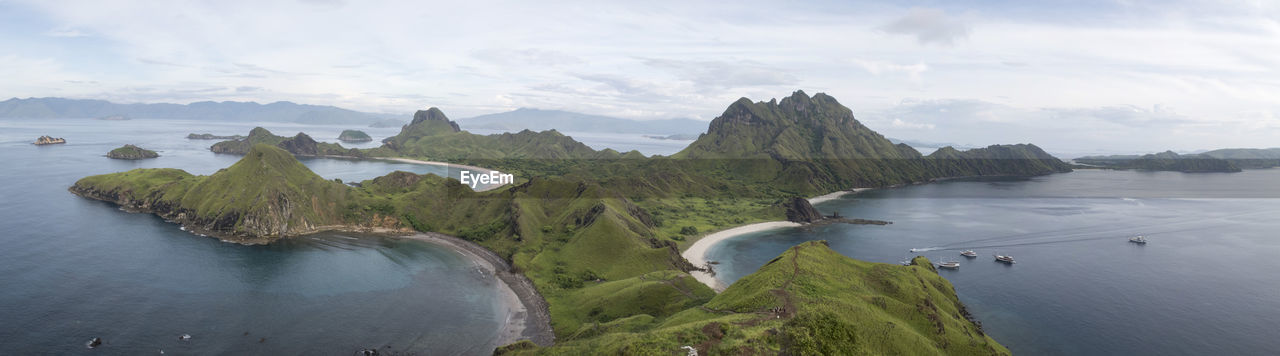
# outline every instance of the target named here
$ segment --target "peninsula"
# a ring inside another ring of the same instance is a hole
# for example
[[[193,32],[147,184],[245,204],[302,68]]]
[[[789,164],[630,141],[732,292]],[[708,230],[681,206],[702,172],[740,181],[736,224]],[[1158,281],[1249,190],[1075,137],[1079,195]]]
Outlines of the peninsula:
[[[366,157],[417,159],[490,167],[515,174],[516,182],[508,188],[478,192],[452,178],[396,172],[350,186],[318,177],[293,157],[328,152],[302,133],[289,139],[256,127],[245,140],[216,143],[214,151],[245,155],[240,161],[209,176],[197,176],[175,169],[144,169],[87,177],[69,188],[76,195],[113,202],[129,210],[154,213],[196,232],[240,243],[259,244],[323,230],[347,230],[407,234],[415,232],[449,235],[485,248],[509,264],[509,272],[526,277],[546,303],[551,336],[502,346],[496,353],[529,354],[627,353],[637,350],[679,354],[690,348],[701,354],[829,354],[838,350],[872,354],[1009,354],[967,317],[949,282],[936,275],[926,259],[907,266],[860,262],[839,255],[819,242],[801,244],[718,294],[689,273],[704,270],[680,254],[707,233],[755,223],[791,219],[813,222],[825,219],[804,198],[860,187],[882,187],[963,176],[1039,175],[1070,171],[1070,166],[1030,144],[998,145],[967,151],[948,149],[926,156],[905,145],[895,144],[855,120],[850,110],[828,95],[799,92],[763,103],[740,98],[709,124],[708,131],[682,151],[669,157],[593,149],[554,130],[479,136],[462,130],[437,107],[417,112],[412,121],[377,149],[333,151]]]

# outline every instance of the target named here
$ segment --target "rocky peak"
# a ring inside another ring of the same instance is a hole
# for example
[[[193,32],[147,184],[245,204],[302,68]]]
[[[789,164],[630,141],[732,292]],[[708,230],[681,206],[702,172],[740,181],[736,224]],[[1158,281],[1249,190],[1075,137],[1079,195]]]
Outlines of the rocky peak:
[[[448,119],[446,115],[441,110],[436,107],[432,107],[426,110],[420,110],[415,113],[410,125],[418,124],[424,122],[435,121],[447,123],[451,126],[454,132],[460,132],[459,126],[454,122]]]

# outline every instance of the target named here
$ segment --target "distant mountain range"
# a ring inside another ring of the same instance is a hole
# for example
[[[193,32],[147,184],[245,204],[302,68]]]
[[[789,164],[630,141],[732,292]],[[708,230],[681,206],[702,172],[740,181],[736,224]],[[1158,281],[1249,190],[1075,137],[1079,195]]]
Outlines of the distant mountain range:
[[[708,122],[688,119],[636,120],[555,110],[546,110],[527,108],[521,108],[513,111],[484,115],[458,120],[458,124],[465,129],[484,129],[517,132],[523,130],[541,131],[553,129],[566,132],[628,133],[672,135],[697,135],[707,130]]]
[[[1115,169],[1127,169],[1192,172],[1238,172],[1242,169],[1260,169],[1271,168],[1280,166],[1280,148],[1257,149],[1243,148],[1210,150],[1202,153],[1180,155],[1171,151],[1142,155],[1127,155],[1087,156],[1074,159],[1077,163]]]
[[[360,124],[367,125],[383,119],[394,118],[398,115],[360,112],[331,106],[308,105],[282,101],[268,104],[261,104],[254,102],[217,102],[207,101],[184,104],[159,103],[153,104],[122,104],[99,100],[55,98],[31,98],[23,99],[14,98],[0,102],[0,119],[11,118],[91,118],[124,117],[139,119],[174,119],[251,122],[287,122],[311,124]]]

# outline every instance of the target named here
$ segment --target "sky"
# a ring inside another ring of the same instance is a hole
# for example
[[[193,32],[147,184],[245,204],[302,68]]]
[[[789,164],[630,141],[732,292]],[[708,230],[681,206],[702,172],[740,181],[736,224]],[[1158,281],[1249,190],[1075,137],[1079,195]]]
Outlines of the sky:
[[[356,1],[334,0],[270,1],[46,1],[0,0],[0,97],[70,97],[126,102],[289,101],[384,113],[405,113],[436,105],[454,119],[527,107],[642,119],[675,118],[713,119],[740,96],[760,101],[787,96],[795,90],[833,95],[870,128],[894,138],[974,146],[1001,143],[1035,143],[1053,152],[1102,153],[1280,146],[1280,1],[977,1],[866,2],[704,1]]]

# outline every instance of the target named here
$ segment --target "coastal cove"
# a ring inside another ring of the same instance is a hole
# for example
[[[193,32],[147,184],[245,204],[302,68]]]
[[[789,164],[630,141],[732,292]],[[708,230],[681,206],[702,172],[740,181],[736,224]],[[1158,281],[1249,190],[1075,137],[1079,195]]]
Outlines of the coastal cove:
[[[90,353],[83,343],[98,336],[112,353],[149,354],[163,350],[171,354],[265,353],[324,353],[378,348],[386,352],[426,352],[434,354],[489,355],[495,346],[538,333],[537,324],[519,325],[524,306],[485,261],[475,254],[451,245],[402,237],[327,232],[287,239],[269,245],[245,246],[197,236],[150,214],[130,214],[110,204],[69,195],[66,188],[82,176],[150,167],[175,167],[197,174],[211,174],[241,158],[208,152],[211,141],[185,139],[189,132],[240,133],[269,123],[228,124],[150,120],[111,121],[85,120],[0,120],[0,157],[11,166],[0,173],[0,194],[10,203],[0,208],[2,240],[9,247],[0,252],[0,283],[9,287],[0,296],[0,352]],[[356,182],[399,170],[417,173],[447,174],[447,167],[394,161],[308,158],[299,161],[325,178]],[[102,153],[126,143],[136,143],[162,153],[160,158],[134,161],[108,159]],[[69,139],[67,145],[31,146],[31,139],[49,131]],[[314,132],[325,130],[284,124],[280,130]],[[176,339],[181,334],[192,334],[190,342]]]
[[[1280,247],[1272,238],[1280,223],[1270,218],[1280,211],[1280,170],[1271,169],[1229,174],[1198,174],[1088,170],[1030,178],[966,179],[868,191],[814,204],[824,215],[837,211],[846,216],[891,220],[892,226],[869,226],[834,224],[806,230],[787,226],[722,231],[713,244],[686,249],[685,254],[701,253],[717,272],[711,283],[728,284],[751,273],[782,251],[804,241],[827,240],[835,251],[855,259],[894,264],[920,254],[936,262],[960,261],[960,269],[938,271],[954,284],[960,297],[988,333],[1016,354],[1072,355],[1077,354],[1264,354],[1280,348],[1276,341],[1263,334],[1280,327],[1280,304],[1272,299],[1280,282],[1273,274],[1253,271],[1280,269]],[[991,262],[992,253],[1013,254],[1019,262],[1011,266]],[[1146,235],[1151,242],[1143,247],[1126,242],[1128,236]],[[957,253],[974,248],[979,257],[967,260]],[[924,252],[910,253],[910,248],[923,248]],[[1187,290],[1188,285],[1207,286]]]

